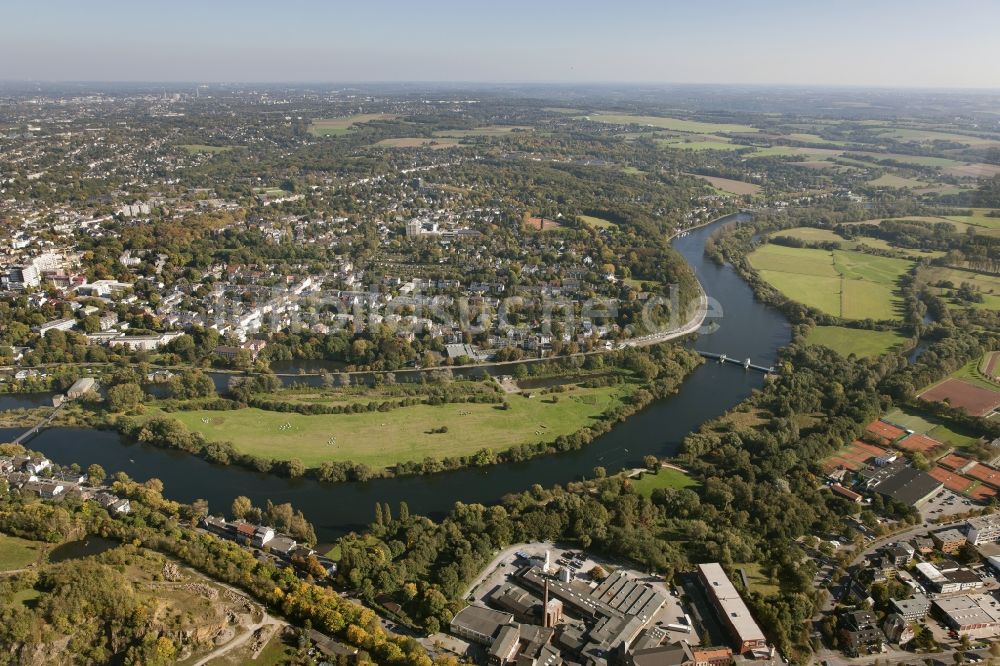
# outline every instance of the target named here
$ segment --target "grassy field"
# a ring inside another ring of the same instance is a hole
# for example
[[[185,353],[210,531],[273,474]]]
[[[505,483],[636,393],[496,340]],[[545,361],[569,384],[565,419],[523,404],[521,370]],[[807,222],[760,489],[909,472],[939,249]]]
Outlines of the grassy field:
[[[238,146],[217,146],[202,144],[179,144],[178,147],[183,149],[188,152],[193,154],[198,153],[218,153],[230,151]]]
[[[735,132],[742,133],[754,133],[760,130],[746,125],[735,124],[703,122],[664,117],[623,114],[612,114],[600,113],[585,117],[591,121],[613,124],[637,124],[675,131],[698,133]]]
[[[708,182],[714,187],[720,190],[731,193],[741,195],[748,194],[753,195],[761,192],[761,186],[754,184],[727,178],[694,174],[687,174],[702,179]]]
[[[313,120],[310,124],[309,129],[310,134],[317,136],[337,136],[346,134],[350,129],[359,124],[381,119],[386,120],[396,119],[398,116],[390,114],[373,113],[371,114],[358,114],[349,116],[334,118],[321,118]]]
[[[421,460],[427,456],[438,458],[471,454],[487,445],[497,451],[525,443],[554,440],[557,436],[571,433],[586,425],[609,407],[621,404],[621,398],[636,386],[630,385],[596,388],[576,388],[558,395],[558,402],[553,403],[550,396],[509,396],[510,409],[505,411],[492,404],[459,403],[435,406],[419,405],[399,408],[386,413],[370,412],[355,414],[316,415],[274,412],[251,408],[233,411],[177,411],[167,416],[179,420],[192,431],[202,432],[210,441],[231,441],[239,451],[258,456],[279,459],[299,458],[306,466],[316,466],[326,461],[355,461],[378,469],[403,461]],[[433,433],[429,431],[447,426],[447,433]]]
[[[933,266],[920,269],[918,276],[921,280],[932,285],[945,281],[951,281],[956,289],[965,281],[979,288],[979,292],[983,297],[983,303],[968,303],[955,301],[947,295],[950,290],[931,286],[932,290],[948,302],[949,307],[1000,310],[1000,277],[951,268]]]
[[[870,185],[880,187],[905,188],[916,188],[927,187],[927,183],[915,179],[887,173],[875,179],[866,182]]]
[[[728,150],[751,149],[748,146],[732,143],[727,139],[714,135],[681,135],[667,139],[660,139],[656,142],[662,147],[675,149],[694,150]]]
[[[980,387],[995,391],[1000,390],[1000,383],[987,379],[980,371],[980,366],[983,359],[981,358],[967,364],[950,375],[952,377],[963,380]]]
[[[640,479],[629,479],[631,486],[637,493],[647,497],[651,496],[653,491],[660,488],[680,489],[700,485],[683,472],[672,468],[661,468],[657,474],[643,473]]]
[[[585,215],[578,215],[577,217],[581,220],[588,226],[595,229],[613,229],[617,227],[617,225],[610,221],[602,218]]]
[[[971,210],[972,215],[953,216],[947,215],[945,219],[963,224],[990,229],[1000,230],[1000,217],[991,217],[986,214],[997,211],[990,209],[979,208]]]
[[[763,574],[759,563],[734,564],[735,567],[743,570],[747,578],[749,590],[751,592],[757,592],[765,596],[780,593],[780,586],[772,582]]]
[[[991,139],[967,135],[920,129],[898,128],[891,128],[879,133],[880,136],[890,137],[903,141],[924,144],[929,144],[935,141],[943,141],[961,143],[970,146],[991,146],[1000,145],[1000,141]]]
[[[825,346],[846,357],[853,353],[859,357],[869,357],[881,355],[890,351],[907,341],[906,336],[894,331],[873,331],[834,326],[815,326],[806,337],[806,342],[811,345],[820,345]]]
[[[789,298],[832,315],[852,319],[898,319],[900,302],[895,293],[899,278],[912,267],[912,263],[906,260],[874,256],[858,252],[839,250],[831,252],[817,249],[788,247],[768,244],[756,250],[748,259],[765,280]]]
[[[394,148],[430,147],[436,149],[444,149],[453,147],[459,145],[458,139],[448,138],[405,137],[400,138],[389,138],[380,141],[375,145]]]
[[[470,129],[443,130],[435,131],[434,135],[438,137],[462,138],[475,137],[489,137],[504,136],[516,131],[530,132],[533,128],[526,126],[493,126],[487,126]]]
[[[901,427],[912,430],[917,433],[924,434],[939,441],[958,447],[967,447],[976,443],[978,438],[956,432],[942,421],[932,418],[905,411],[896,407],[882,418]]]
[[[0,571],[9,571],[22,569],[39,559],[43,551],[42,543],[0,533]]]
[[[832,242],[837,242],[847,246],[850,242],[828,229],[822,229],[810,227],[797,227],[778,231],[769,234],[773,237],[778,236],[795,238],[809,243]]]

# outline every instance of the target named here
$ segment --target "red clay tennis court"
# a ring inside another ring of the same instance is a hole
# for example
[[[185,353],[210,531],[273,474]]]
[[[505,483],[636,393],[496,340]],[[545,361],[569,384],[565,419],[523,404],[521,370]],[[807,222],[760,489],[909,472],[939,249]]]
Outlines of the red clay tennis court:
[[[927,453],[938,447],[943,446],[943,444],[923,434],[912,434],[896,444],[897,447],[906,451],[915,452]]]
[[[995,391],[973,385],[964,381],[952,378],[934,386],[918,396],[922,400],[934,402],[946,402],[953,407],[960,408],[974,416],[984,416],[1000,406],[1000,391]]]
[[[963,493],[973,484],[972,480],[949,471],[941,467],[935,467],[928,472],[930,476],[943,483],[946,488],[959,493]]]
[[[981,481],[983,483],[995,488],[1000,486],[1000,470],[984,464],[976,464],[964,473],[968,477]]]
[[[866,426],[866,431],[874,436],[879,437],[892,442],[904,435],[905,431],[897,427],[882,421],[875,421]]]
[[[951,470],[958,470],[969,464],[969,463],[973,461],[968,458],[952,453],[951,453],[938,460],[938,465]]]

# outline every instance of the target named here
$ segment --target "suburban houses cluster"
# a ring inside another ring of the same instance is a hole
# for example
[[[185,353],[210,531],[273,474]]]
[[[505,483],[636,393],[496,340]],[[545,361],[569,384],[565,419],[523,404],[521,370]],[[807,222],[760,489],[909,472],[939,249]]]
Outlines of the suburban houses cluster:
[[[55,469],[51,461],[44,457],[24,455],[20,456],[0,456],[0,479],[5,480],[8,491],[19,491],[25,494],[49,500],[59,500],[74,494],[85,500],[96,502],[112,514],[127,514],[131,511],[130,500],[115,496],[104,487],[87,484],[87,475],[67,469]]]

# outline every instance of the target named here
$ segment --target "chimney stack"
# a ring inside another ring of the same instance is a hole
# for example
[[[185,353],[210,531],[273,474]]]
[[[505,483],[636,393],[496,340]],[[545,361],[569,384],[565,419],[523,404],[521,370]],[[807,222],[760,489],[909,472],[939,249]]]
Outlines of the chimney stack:
[[[548,628],[550,627],[549,608],[549,583],[546,579],[544,586],[543,613],[543,627]]]

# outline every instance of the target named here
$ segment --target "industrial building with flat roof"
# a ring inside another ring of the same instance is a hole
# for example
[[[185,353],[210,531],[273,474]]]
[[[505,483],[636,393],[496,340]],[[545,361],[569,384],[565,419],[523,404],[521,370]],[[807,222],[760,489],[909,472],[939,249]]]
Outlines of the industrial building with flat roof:
[[[959,632],[966,632],[987,629],[991,630],[1000,628],[1000,605],[992,595],[982,594],[970,594],[938,599],[934,600],[933,604],[937,612],[949,627]]]
[[[698,564],[699,577],[720,619],[729,631],[741,654],[767,647],[765,636],[751,615],[743,600],[719,563]]]

